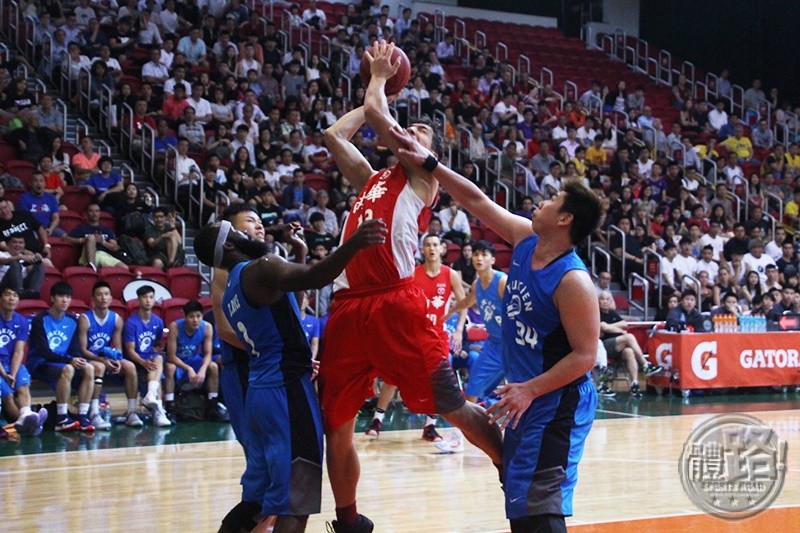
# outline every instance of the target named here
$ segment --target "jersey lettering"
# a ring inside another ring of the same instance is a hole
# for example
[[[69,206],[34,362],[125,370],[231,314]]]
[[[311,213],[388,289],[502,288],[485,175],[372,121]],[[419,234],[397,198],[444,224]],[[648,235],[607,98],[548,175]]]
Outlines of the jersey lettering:
[[[516,344],[522,346],[527,345],[534,349],[538,339],[538,334],[535,329],[527,325],[520,321],[516,321],[517,334],[515,340]]]
[[[256,350],[254,341],[249,337],[247,330],[245,326],[242,322],[237,322],[237,329],[242,335],[246,344],[250,347],[250,351],[253,356],[256,357],[260,356],[260,352]],[[234,300],[238,302],[238,298]]]

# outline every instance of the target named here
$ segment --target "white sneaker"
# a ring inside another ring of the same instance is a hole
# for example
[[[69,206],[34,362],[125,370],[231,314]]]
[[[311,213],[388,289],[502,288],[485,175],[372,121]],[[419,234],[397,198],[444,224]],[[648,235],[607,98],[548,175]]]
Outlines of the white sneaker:
[[[168,419],[164,411],[160,409],[156,409],[153,413],[153,424],[158,427],[162,427],[171,426],[172,422]]]
[[[130,411],[127,415],[125,422],[125,425],[129,427],[142,427],[144,422],[140,419],[135,411]]]
[[[149,393],[143,397],[140,403],[149,410],[155,412],[158,408],[158,398],[153,394]]]
[[[91,423],[93,427],[94,425],[95,430],[111,430],[111,423],[106,421],[97,413],[91,419]]]
[[[433,444],[438,451],[445,454],[460,453],[464,451],[463,436],[459,430],[456,429],[445,434],[441,440],[433,442]]]

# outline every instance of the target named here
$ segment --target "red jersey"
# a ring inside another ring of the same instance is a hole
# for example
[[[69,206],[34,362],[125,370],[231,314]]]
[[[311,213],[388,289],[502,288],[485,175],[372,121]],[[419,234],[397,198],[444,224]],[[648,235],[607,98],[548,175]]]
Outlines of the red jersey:
[[[412,189],[402,166],[398,164],[373,174],[362,189],[346,220],[342,233],[342,242],[348,239],[362,222],[373,219],[383,219],[388,229],[387,239],[382,245],[369,247],[358,252],[335,282],[334,290],[350,292],[369,291],[388,289],[410,279],[414,273],[415,263],[414,258],[418,244],[419,216],[425,206],[423,201]]]
[[[452,291],[451,280],[450,282],[451,270],[449,267],[442,265],[441,270],[438,275],[432,277],[426,272],[424,264],[415,268],[414,279],[414,283],[422,290],[427,300],[427,309],[426,314],[433,324],[438,329],[443,329],[444,325],[444,317]]]

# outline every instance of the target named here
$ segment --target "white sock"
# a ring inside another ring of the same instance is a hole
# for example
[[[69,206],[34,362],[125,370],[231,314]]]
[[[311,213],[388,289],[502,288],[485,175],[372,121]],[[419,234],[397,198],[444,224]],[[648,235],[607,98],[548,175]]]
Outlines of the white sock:
[[[67,415],[68,413],[68,404],[66,403],[57,403],[57,414],[60,415]]]
[[[431,425],[435,425],[436,423],[436,418],[429,415],[426,418],[425,426]]]
[[[89,404],[87,403],[79,403],[78,406],[78,411],[79,415],[87,415],[88,413],[89,408]]]
[[[89,413],[92,415],[99,414],[99,399],[92,399],[90,405]]]
[[[631,386],[635,386],[634,385],[638,386],[638,380],[634,380],[631,382]]]
[[[20,408],[20,412],[19,417],[20,420],[32,412],[30,406],[25,406]]]
[[[163,408],[162,399],[161,401],[160,399],[156,401],[158,411],[159,410],[163,410]]]
[[[165,393],[164,396],[164,401],[169,402],[175,401],[174,400],[174,393]]]
[[[153,380],[148,382],[148,395],[151,395],[157,397],[159,396],[159,385],[160,385],[159,381]]]
[[[134,398],[132,399],[128,399],[128,406],[127,408],[128,412],[135,412],[137,409],[137,400],[138,399]]]
[[[208,399],[211,400],[212,400],[218,397],[218,393],[216,392],[209,392],[208,395]]]
[[[373,418],[377,420],[382,423],[385,415],[385,412],[382,411],[380,412],[376,410]]]

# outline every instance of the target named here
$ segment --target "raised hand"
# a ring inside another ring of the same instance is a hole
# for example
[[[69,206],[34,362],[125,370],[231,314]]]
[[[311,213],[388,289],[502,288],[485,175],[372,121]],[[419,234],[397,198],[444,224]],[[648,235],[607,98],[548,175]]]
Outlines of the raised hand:
[[[388,231],[386,224],[383,220],[379,219],[367,221],[360,225],[348,240],[353,242],[359,248],[364,248],[375,245],[382,244],[385,242]]]
[[[297,221],[284,225],[283,230],[284,241],[290,244],[294,247],[304,248],[306,245],[305,241],[301,238],[299,234],[302,230],[302,226]]]
[[[412,167],[416,167],[421,168],[428,156],[433,154],[418,142],[404,129],[398,125],[394,127],[389,131],[400,147],[395,155],[403,163]]]
[[[364,52],[364,56],[361,61],[366,60],[370,62],[370,76],[373,77],[388,79],[395,75],[399,68],[401,61],[398,56],[393,64],[391,60],[394,48],[394,44],[386,41],[376,41],[369,50]]]

